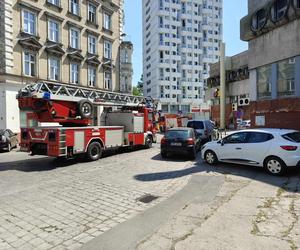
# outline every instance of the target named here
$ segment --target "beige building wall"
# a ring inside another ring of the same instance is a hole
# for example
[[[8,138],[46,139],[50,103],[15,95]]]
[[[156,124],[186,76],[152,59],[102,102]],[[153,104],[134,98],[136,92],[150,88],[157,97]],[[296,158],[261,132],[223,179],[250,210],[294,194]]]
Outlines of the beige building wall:
[[[49,54],[46,50],[45,45],[48,39],[48,21],[51,19],[58,21],[60,24],[60,40],[61,46],[66,52],[61,58],[61,76],[59,82],[66,83],[70,83],[70,60],[68,56],[69,41],[70,35],[70,27],[74,27],[80,29],[80,46],[81,54],[84,58],[81,63],[80,80],[80,85],[87,86],[88,78],[86,57],[87,59],[88,33],[90,33],[97,37],[97,53],[100,62],[103,61],[104,47],[104,39],[108,40],[112,42],[112,81],[113,85],[111,90],[115,91],[119,91],[119,74],[118,70],[119,58],[118,52],[120,43],[120,14],[118,0],[114,0],[112,5],[107,1],[101,1],[91,0],[90,2],[97,5],[97,25],[88,24],[87,19],[87,6],[88,0],[80,0],[80,17],[70,14],[68,0],[61,0],[61,8],[57,8],[47,3],[47,0],[24,0],[20,1],[14,0],[12,4],[12,22],[13,54],[13,67],[8,68],[5,73],[11,75],[1,79],[16,82],[29,83],[40,80],[48,80],[48,60]],[[32,78],[24,76],[23,67],[23,53],[25,49],[18,41],[22,36],[21,34],[24,28],[22,21],[22,10],[25,9],[37,14],[37,35],[38,41],[43,47],[37,53],[37,76]],[[112,31],[104,31],[103,26],[103,14],[105,11],[112,14]],[[103,73],[104,69],[101,64],[97,68],[97,88],[104,88],[104,78]]]
[[[49,81],[49,68],[48,61],[49,57],[54,55],[60,58],[60,76],[58,82],[61,83],[70,84],[70,62],[77,58],[80,66],[80,76],[79,84],[83,86],[88,86],[88,67],[91,65],[96,68],[96,88],[105,89],[104,80],[104,71],[111,71],[112,77],[110,91],[120,91],[120,81],[119,48],[121,41],[121,37],[123,26],[121,22],[123,19],[123,0],[79,0],[79,4],[80,8],[79,15],[75,15],[70,12],[70,0],[60,0],[59,6],[52,5],[50,0],[0,0],[0,87],[4,85],[7,92],[11,87],[15,92],[24,86],[24,85],[40,81]],[[35,36],[24,33],[24,26],[22,14],[22,10],[28,10],[36,15],[36,21],[37,31]],[[24,71],[24,51],[28,51],[36,54],[36,73],[34,77],[25,76]],[[54,44],[49,42],[48,29],[49,20],[55,20],[59,25],[59,43]],[[79,50],[70,49],[70,27],[74,27],[80,31],[80,43]],[[88,53],[88,33],[97,38],[96,55],[92,55]],[[95,24],[88,21],[88,2],[96,6],[96,22]],[[112,42],[112,56],[111,60],[104,59],[104,40]],[[4,108],[0,110],[0,127],[10,127],[7,117],[8,110]],[[104,13],[111,14],[111,27],[109,30],[104,28]],[[13,106],[16,112],[18,112],[17,100],[10,100],[10,103],[1,104],[2,107],[9,106]],[[73,54],[72,58],[69,54]],[[3,92],[3,96],[7,95]]]

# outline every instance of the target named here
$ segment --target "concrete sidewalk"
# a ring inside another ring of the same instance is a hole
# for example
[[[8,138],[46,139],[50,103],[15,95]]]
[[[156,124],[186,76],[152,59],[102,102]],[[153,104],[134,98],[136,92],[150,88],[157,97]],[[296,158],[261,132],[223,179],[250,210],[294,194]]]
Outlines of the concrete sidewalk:
[[[201,163],[194,166],[193,175],[189,184],[181,191],[169,199],[127,222],[107,232],[101,236],[85,245],[84,249],[137,249],[141,250],[164,249],[244,249],[300,249],[300,225],[299,221],[300,211],[300,178],[299,173],[293,173],[288,177],[275,177],[267,175],[260,169],[226,165],[211,167]]]

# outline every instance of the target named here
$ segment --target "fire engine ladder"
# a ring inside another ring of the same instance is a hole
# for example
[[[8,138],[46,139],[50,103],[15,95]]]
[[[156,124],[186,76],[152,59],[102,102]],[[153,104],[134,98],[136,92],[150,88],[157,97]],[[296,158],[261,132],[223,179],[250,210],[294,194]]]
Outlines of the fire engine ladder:
[[[121,93],[85,87],[83,86],[62,84],[60,83],[38,82],[40,83],[29,84],[19,91],[18,97],[32,97],[44,99],[65,101],[78,102],[83,99],[91,101],[94,105],[113,106],[137,106],[142,104],[150,106],[154,105],[153,104],[153,99],[141,96],[137,96],[129,95]]]

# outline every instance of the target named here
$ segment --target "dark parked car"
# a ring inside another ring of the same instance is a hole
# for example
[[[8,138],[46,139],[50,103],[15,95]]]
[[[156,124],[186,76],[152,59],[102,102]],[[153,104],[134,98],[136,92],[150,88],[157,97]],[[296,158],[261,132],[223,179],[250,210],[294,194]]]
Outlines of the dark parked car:
[[[17,134],[13,133],[11,130],[7,129],[0,129],[0,150],[5,150],[9,152],[13,148],[17,147],[18,143]]]
[[[161,141],[161,156],[164,158],[168,156],[168,153],[180,154],[184,154],[189,156],[190,158],[195,159],[198,151],[200,150],[200,145],[201,140],[199,136],[196,136],[194,129],[190,128],[172,128],[167,131]]]

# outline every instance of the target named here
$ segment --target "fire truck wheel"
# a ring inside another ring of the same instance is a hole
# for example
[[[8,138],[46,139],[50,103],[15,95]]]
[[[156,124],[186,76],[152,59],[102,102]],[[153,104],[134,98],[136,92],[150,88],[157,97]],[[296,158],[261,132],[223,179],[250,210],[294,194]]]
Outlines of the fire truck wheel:
[[[88,147],[88,149],[86,155],[88,160],[91,161],[95,161],[101,158],[103,150],[100,143],[98,142],[92,142]]]
[[[81,100],[78,104],[78,109],[79,115],[83,118],[90,118],[92,117],[93,107],[92,103],[88,100]]]
[[[153,143],[152,138],[151,136],[147,136],[145,143],[145,148],[148,149],[152,147],[152,141]]]

